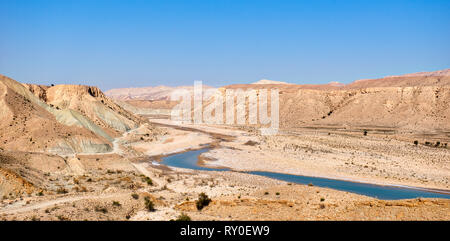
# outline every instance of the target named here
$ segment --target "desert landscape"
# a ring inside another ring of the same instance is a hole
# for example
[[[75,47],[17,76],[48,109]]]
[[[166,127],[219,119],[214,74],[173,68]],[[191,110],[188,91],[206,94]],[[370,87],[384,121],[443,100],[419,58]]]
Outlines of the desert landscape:
[[[176,122],[170,119],[171,109],[180,102],[170,99],[172,92],[178,89],[193,91],[192,87],[153,87],[113,89],[104,92],[97,87],[80,85],[39,85],[22,83],[0,74],[0,220],[266,220],[450,220],[450,82],[450,68],[441,71],[417,73],[356,81],[349,84],[332,83],[321,85],[301,85],[269,80],[263,80],[250,84],[227,85],[219,88],[203,86],[221,93],[228,89],[278,89],[280,97],[280,127],[277,135],[261,135],[258,125],[192,124]],[[213,101],[216,95],[207,95],[206,103]]]

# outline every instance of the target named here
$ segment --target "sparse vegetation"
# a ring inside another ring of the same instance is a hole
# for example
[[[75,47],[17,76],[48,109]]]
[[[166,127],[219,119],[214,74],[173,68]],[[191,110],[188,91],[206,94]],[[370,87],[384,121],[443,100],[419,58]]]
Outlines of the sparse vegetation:
[[[414,142],[414,146],[415,144],[417,146],[419,143],[416,139]]]
[[[176,221],[191,221],[191,218],[187,215],[183,213],[182,213],[177,217]]]
[[[64,188],[62,187],[60,187],[56,190],[57,194],[65,194],[69,192]]]
[[[152,186],[153,184],[153,182],[151,178],[146,176],[142,178],[142,181],[147,183],[148,185]]]
[[[135,193],[131,194],[132,198],[137,200],[138,198],[139,200],[139,195]]]
[[[106,207],[96,206],[95,209],[96,213],[97,212],[107,213],[108,211]]]
[[[200,193],[197,201],[196,202],[196,206],[198,210],[202,210],[204,207],[208,206],[211,201],[211,199],[203,192],[201,193]]]
[[[155,211],[154,204],[152,200],[151,201],[149,197],[145,197],[145,207],[148,211],[152,212]]]
[[[121,205],[119,201],[113,201],[112,204],[113,206],[120,207]]]

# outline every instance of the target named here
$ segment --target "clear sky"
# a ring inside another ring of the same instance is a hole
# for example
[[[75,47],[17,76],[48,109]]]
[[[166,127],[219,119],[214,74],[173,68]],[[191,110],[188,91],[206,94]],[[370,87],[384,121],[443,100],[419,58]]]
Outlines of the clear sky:
[[[332,81],[347,83],[359,79],[450,68],[450,0],[398,1],[369,0],[353,1],[310,1],[256,0],[165,1],[69,0],[40,1],[34,0],[0,0],[0,73],[22,82],[48,84],[60,84],[64,83],[96,85],[105,90],[112,88],[163,85],[192,85],[194,80],[202,80],[208,85],[219,86],[234,83],[248,83],[263,79],[267,79],[297,83],[326,83]]]

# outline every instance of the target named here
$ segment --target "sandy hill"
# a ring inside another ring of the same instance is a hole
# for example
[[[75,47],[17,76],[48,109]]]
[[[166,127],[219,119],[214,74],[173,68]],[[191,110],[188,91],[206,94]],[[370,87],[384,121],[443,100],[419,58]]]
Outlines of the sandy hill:
[[[431,72],[422,72],[410,74],[395,76],[390,76],[382,78],[376,79],[370,79],[358,80],[343,87],[349,89],[365,88],[376,87],[391,87],[426,86],[446,86],[450,85],[450,68],[449,69]]]
[[[53,86],[53,87],[23,84],[0,74],[0,130],[0,149],[11,151],[47,151],[61,154],[65,154],[85,152],[90,153],[111,151],[113,138],[123,132],[139,124],[137,117],[125,111],[108,99],[96,87],[78,86]]]
[[[443,69],[445,70],[441,70],[429,72],[420,72],[409,74],[402,75],[396,76],[388,76],[391,77],[415,77],[420,76],[424,77],[437,76],[450,76],[450,69]]]
[[[352,127],[357,128],[393,128],[406,131],[421,132],[441,132],[445,133],[450,131],[450,83],[449,70],[388,77],[377,79],[356,81],[347,85],[338,84],[333,82],[325,85],[295,85],[275,84],[257,85],[257,89],[280,89],[280,117],[281,127],[288,128],[311,126],[328,126],[342,128]],[[226,86],[219,90],[243,88],[241,89],[256,88],[253,84],[245,85],[239,84]]]

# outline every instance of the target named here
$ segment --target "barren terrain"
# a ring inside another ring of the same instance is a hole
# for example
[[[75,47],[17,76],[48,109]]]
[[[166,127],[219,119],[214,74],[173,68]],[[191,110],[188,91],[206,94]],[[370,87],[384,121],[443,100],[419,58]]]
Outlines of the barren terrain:
[[[0,147],[0,220],[173,220],[186,213],[192,220],[450,220],[450,199],[437,199],[423,198],[389,201],[312,185],[301,185],[234,171],[203,171],[169,167],[159,164],[161,158],[171,154],[211,146],[210,150],[200,156],[198,164],[204,166],[222,166],[238,171],[265,171],[348,180],[389,185],[401,185],[446,190],[450,189],[449,109],[450,97],[448,81],[448,69],[437,73],[422,73],[371,80],[358,81],[348,85],[332,84],[320,86],[300,86],[272,81],[262,81],[249,85],[235,85],[228,88],[279,88],[281,96],[280,120],[282,124],[278,136],[261,136],[256,126],[238,126],[178,124],[167,119],[167,111],[175,104],[159,97],[168,95],[173,88],[148,93],[131,89],[123,95],[119,89],[108,93],[119,97],[116,103],[96,87],[63,85],[45,86],[21,84],[5,76],[0,76],[0,116],[1,120]],[[199,211],[196,206],[196,200],[203,191],[212,201]],[[133,93],[146,97],[140,101]]]

